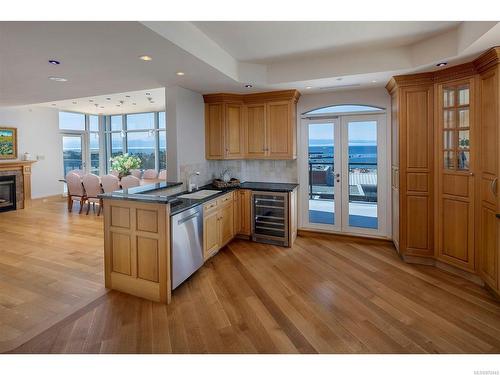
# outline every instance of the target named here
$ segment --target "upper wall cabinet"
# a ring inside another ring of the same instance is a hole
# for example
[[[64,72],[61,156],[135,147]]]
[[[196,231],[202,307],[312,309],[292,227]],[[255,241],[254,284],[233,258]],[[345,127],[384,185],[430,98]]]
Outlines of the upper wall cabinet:
[[[296,104],[300,95],[297,90],[280,91],[245,95],[231,94],[212,94],[204,96],[206,108],[206,159],[296,159]]]

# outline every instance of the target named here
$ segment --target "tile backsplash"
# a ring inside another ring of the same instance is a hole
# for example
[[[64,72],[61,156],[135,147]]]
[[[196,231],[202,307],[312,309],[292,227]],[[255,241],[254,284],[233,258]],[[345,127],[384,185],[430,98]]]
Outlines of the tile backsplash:
[[[225,169],[229,169],[232,177],[238,178],[243,181],[280,182],[290,182],[294,183],[298,181],[297,168],[297,160],[225,160],[221,161],[217,160],[206,160],[199,163],[186,164],[180,165],[180,182],[186,183],[188,175],[195,171],[199,171],[201,175],[193,177],[192,181],[199,186],[209,183],[215,178],[218,178]]]

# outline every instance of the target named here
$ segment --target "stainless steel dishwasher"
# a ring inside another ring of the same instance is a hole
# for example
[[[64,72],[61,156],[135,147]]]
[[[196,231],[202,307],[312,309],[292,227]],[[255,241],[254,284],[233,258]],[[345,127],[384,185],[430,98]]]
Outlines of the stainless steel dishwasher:
[[[171,216],[171,249],[172,259],[171,263],[172,275],[172,290],[177,287],[203,265],[203,205],[198,206]]]

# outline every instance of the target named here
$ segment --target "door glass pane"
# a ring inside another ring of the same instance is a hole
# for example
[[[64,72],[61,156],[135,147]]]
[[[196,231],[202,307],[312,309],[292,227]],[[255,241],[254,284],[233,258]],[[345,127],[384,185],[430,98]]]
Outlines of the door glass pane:
[[[453,131],[445,131],[444,134],[444,148],[447,149],[453,149]]]
[[[455,111],[453,110],[444,110],[444,128],[452,128],[455,126],[454,123],[454,119]]]
[[[356,227],[378,229],[377,198],[377,121],[364,121],[362,122],[348,122],[348,161],[349,183],[349,201],[348,206],[349,222],[349,226]]]
[[[443,92],[443,103],[444,107],[451,107],[455,105],[454,103],[455,101],[455,93],[454,89],[444,89]]]
[[[469,168],[470,155],[469,151],[459,150],[457,153],[457,169],[464,170],[468,170]]]
[[[463,87],[458,90],[458,105],[468,105],[469,103],[469,88],[467,87]]]
[[[90,173],[94,174],[99,175],[99,133],[91,132],[90,135],[89,145],[90,157]]]
[[[444,151],[444,168],[447,169],[454,169],[454,152],[452,151]]]
[[[159,169],[166,169],[166,131],[159,131]]]
[[[141,159],[141,169],[155,169],[155,138],[153,132],[127,132],[127,143],[128,153],[131,155],[135,155]]]
[[[462,109],[458,111],[458,115],[459,119],[458,123],[459,127],[469,127],[469,109]]]
[[[76,169],[82,169],[82,138],[79,136],[63,136],[63,160],[64,176],[66,176],[69,171]]]
[[[322,123],[320,124],[309,124],[308,133],[309,187],[309,222],[323,224],[335,224],[334,187],[334,123]]]
[[[469,130],[460,130],[459,133],[458,138],[459,136],[458,145],[461,150],[462,149],[468,149],[469,147]]]

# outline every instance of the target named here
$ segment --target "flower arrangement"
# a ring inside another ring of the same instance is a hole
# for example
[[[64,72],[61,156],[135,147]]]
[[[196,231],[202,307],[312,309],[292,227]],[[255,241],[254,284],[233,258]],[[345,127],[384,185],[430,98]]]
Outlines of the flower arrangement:
[[[136,169],[140,168],[141,164],[140,158],[125,153],[110,159],[111,163],[111,169],[119,172],[119,177],[121,178],[130,174],[130,169]]]

